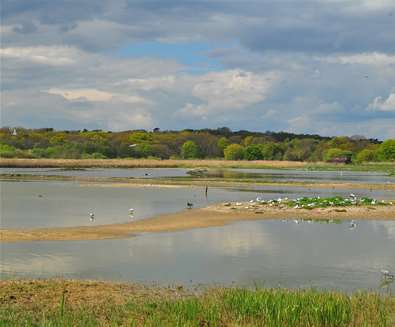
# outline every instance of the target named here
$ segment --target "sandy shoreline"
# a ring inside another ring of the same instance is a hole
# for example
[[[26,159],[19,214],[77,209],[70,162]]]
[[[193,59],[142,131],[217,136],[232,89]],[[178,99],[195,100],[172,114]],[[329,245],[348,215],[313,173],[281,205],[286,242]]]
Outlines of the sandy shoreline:
[[[270,219],[323,219],[346,220],[352,219],[359,220],[395,220],[395,205],[381,206],[362,206],[354,207],[314,209],[310,210],[302,209],[271,207],[267,205],[255,208],[247,202],[236,205],[226,206],[222,203],[200,209],[184,210],[177,213],[167,214],[123,224],[116,224],[92,226],[85,226],[50,228],[26,229],[0,229],[0,242],[68,240],[94,240],[116,238],[124,238],[141,233],[150,232],[165,232],[221,226],[238,221],[246,221]]]

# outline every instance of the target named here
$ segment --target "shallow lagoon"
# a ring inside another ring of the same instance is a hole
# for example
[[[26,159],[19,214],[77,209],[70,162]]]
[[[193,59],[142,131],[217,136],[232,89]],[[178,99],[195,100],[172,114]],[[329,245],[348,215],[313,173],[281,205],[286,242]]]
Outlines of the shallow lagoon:
[[[156,282],[162,284],[181,283],[187,286],[199,284],[225,284],[331,288],[346,290],[365,289],[382,290],[380,269],[395,271],[395,221],[361,221],[353,231],[348,228],[348,222],[330,224],[286,221],[253,221],[237,223],[221,227],[207,228],[178,232],[145,234],[125,239],[90,241],[51,241],[8,243],[1,244],[1,278],[32,277],[36,278],[53,277],[100,279],[124,281]],[[120,223],[129,221],[128,209],[132,206],[135,210],[135,219],[142,219],[164,213],[175,212],[184,209],[187,201],[192,201],[197,208],[221,201],[249,200],[259,196],[266,199],[281,197],[347,195],[352,191],[360,196],[365,195],[382,199],[394,198],[393,192],[387,191],[317,189],[299,187],[267,186],[253,187],[249,189],[210,188],[206,199],[203,187],[153,187],[119,186],[108,184],[81,184],[77,182],[49,181],[21,182],[17,181],[2,181],[1,186],[1,228],[44,227],[90,225],[89,212],[94,211],[97,218],[93,224]],[[385,291],[394,290],[394,283],[386,285]]]
[[[355,230],[349,230],[347,222],[337,224],[311,223],[303,222],[296,224],[291,221],[257,221],[232,224],[224,227],[206,228],[188,231],[154,234],[147,234],[127,239],[92,241],[56,241],[2,244],[2,278],[29,277],[40,278],[62,276],[67,278],[100,279],[123,281],[156,282],[163,285],[175,283],[187,285],[206,284],[227,284],[293,287],[313,287],[348,290],[365,289],[381,290],[381,278],[380,269],[395,269],[395,222],[374,221],[361,221]],[[393,285],[386,285],[390,289],[394,289]]]
[[[254,179],[258,180],[284,182],[339,182],[372,183],[383,184],[390,183],[395,183],[395,176],[390,176],[386,173],[378,172],[332,171],[312,171],[300,169],[238,169],[211,169],[201,174],[201,177]],[[74,169],[43,168],[1,168],[0,173],[7,174],[11,174],[55,176],[94,177],[143,178],[182,178],[191,177],[188,173],[191,169],[181,168],[100,168]]]

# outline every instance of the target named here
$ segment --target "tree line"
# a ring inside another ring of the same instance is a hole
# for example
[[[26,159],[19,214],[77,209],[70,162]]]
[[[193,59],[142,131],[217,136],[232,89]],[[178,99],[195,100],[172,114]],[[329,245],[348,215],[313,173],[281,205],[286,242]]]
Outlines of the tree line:
[[[228,128],[172,131],[161,131],[157,128],[152,131],[140,130],[134,130],[115,132],[99,130],[58,131],[51,128],[34,129],[2,127],[0,131],[0,157],[7,158],[59,158],[82,159],[129,158],[188,159],[223,158],[227,160],[279,160],[302,161],[329,161],[346,159],[357,162],[390,161],[395,160],[395,139],[390,139],[383,142],[376,139],[368,139],[361,136],[345,137],[347,136],[327,137],[315,135],[280,132],[268,132],[232,131]]]

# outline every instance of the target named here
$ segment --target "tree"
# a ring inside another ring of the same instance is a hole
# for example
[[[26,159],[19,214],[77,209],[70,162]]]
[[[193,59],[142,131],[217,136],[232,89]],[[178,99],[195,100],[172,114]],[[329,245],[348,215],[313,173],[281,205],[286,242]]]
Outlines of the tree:
[[[230,144],[229,140],[225,137],[222,137],[218,140],[217,145],[222,151]]]
[[[222,153],[223,156],[224,149],[230,144],[229,140],[225,137],[222,137],[218,140],[217,145],[218,147]]]
[[[382,143],[379,148],[379,154],[381,158],[381,159],[386,160],[392,161],[395,160],[395,139],[389,139]]]
[[[374,150],[366,149],[364,149],[358,153],[356,157],[356,161],[359,162],[369,162],[376,161],[377,159],[377,152]]]
[[[249,160],[261,160],[263,159],[263,155],[261,150],[261,146],[256,144],[253,144],[246,147],[244,153],[244,159]]]
[[[244,149],[241,145],[237,144],[232,144],[228,146],[227,146],[224,151],[224,156],[226,160],[239,160],[243,159],[244,155]]]
[[[181,157],[184,159],[192,159],[199,158],[200,154],[200,150],[198,146],[195,142],[191,141],[187,141],[182,145],[181,150]]]
[[[261,150],[263,158],[263,159],[268,160],[281,160],[284,152],[283,148],[279,144],[271,142],[269,143],[263,144]]]

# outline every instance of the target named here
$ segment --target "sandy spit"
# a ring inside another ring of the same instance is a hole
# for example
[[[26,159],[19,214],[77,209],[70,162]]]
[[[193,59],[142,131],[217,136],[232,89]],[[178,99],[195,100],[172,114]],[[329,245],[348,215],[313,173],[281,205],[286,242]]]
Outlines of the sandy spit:
[[[350,219],[363,220],[395,220],[395,205],[389,206],[379,206],[371,207],[367,206],[343,208],[339,209],[331,208],[308,210],[304,209],[282,208],[266,206],[255,207],[248,203],[239,203],[237,206],[233,204],[229,206],[218,204],[200,209],[185,210],[177,213],[162,215],[155,217],[122,224],[116,224],[92,226],[84,226],[53,228],[25,229],[0,229],[0,242],[67,240],[93,240],[115,238],[124,238],[146,232],[164,232],[221,226],[237,221],[245,221],[271,219],[331,219],[346,220]]]

